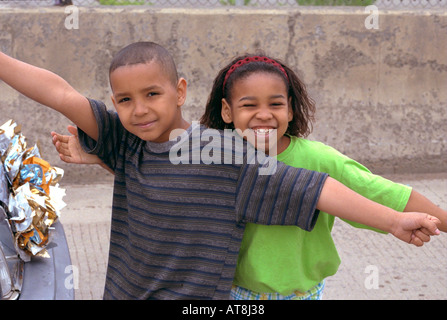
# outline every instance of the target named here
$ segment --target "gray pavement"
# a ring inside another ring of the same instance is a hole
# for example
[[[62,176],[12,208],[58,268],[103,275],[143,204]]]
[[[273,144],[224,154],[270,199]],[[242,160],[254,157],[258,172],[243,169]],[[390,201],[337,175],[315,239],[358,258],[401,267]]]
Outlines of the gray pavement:
[[[447,234],[443,233],[422,247],[409,246],[390,235],[382,235],[369,231],[356,229],[341,221],[336,221],[333,234],[342,262],[337,274],[327,279],[323,298],[332,300],[347,299],[447,299]],[[61,219],[67,236],[72,262],[79,272],[77,280],[78,285],[75,291],[75,298],[82,300],[102,299],[109,244],[110,220],[112,197],[112,184],[66,185],[62,181],[61,186],[67,190],[65,200],[67,207],[63,209]],[[447,173],[437,174],[386,176],[394,181],[410,185],[441,207],[447,208]]]

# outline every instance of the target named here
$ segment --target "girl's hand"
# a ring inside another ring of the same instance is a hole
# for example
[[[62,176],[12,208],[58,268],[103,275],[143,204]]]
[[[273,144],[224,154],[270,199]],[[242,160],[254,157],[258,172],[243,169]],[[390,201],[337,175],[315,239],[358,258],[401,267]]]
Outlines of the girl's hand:
[[[69,163],[82,164],[101,164],[102,162],[96,155],[92,155],[85,152],[80,145],[79,140],[78,142],[77,128],[73,126],[69,125],[67,128],[71,135],[62,135],[55,132],[51,132],[52,137],[52,141],[55,147],[59,154],[60,159],[65,162]]]
[[[407,212],[403,213],[400,213],[395,226],[392,233],[394,236],[401,240],[416,246],[422,246],[426,242],[430,241],[431,236],[440,234],[438,227],[440,223],[439,219],[430,215],[424,213],[414,212]]]

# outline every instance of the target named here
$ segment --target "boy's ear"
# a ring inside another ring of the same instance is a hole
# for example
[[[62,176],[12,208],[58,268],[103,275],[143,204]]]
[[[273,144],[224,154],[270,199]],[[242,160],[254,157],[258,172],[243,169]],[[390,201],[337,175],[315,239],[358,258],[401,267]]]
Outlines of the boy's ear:
[[[228,124],[232,123],[233,122],[232,118],[232,114],[230,105],[228,103],[224,97],[222,100],[221,116],[224,122]]]
[[[113,104],[115,108],[116,111],[116,102],[113,94],[111,94],[111,99]]]
[[[181,106],[185,103],[187,91],[187,82],[184,78],[180,78],[177,84],[177,88],[178,98],[177,104],[179,107]]]

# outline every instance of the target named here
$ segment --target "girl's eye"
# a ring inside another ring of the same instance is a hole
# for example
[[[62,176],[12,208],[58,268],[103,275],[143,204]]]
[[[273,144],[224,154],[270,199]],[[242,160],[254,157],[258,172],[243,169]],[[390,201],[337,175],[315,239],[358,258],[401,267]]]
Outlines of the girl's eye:
[[[150,92],[146,95],[149,97],[152,97],[158,95],[158,93],[156,92]]]

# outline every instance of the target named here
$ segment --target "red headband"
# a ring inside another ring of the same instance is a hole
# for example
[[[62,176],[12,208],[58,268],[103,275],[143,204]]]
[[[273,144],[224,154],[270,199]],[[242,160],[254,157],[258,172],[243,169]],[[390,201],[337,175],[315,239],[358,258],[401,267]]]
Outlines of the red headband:
[[[230,67],[231,68],[227,71],[223,84],[223,90],[230,75],[239,67],[243,65],[247,64],[251,62],[262,62],[271,64],[278,68],[284,75],[288,82],[288,77],[286,72],[284,68],[277,62],[269,58],[262,56],[251,56],[253,57],[248,57],[238,61]]]

